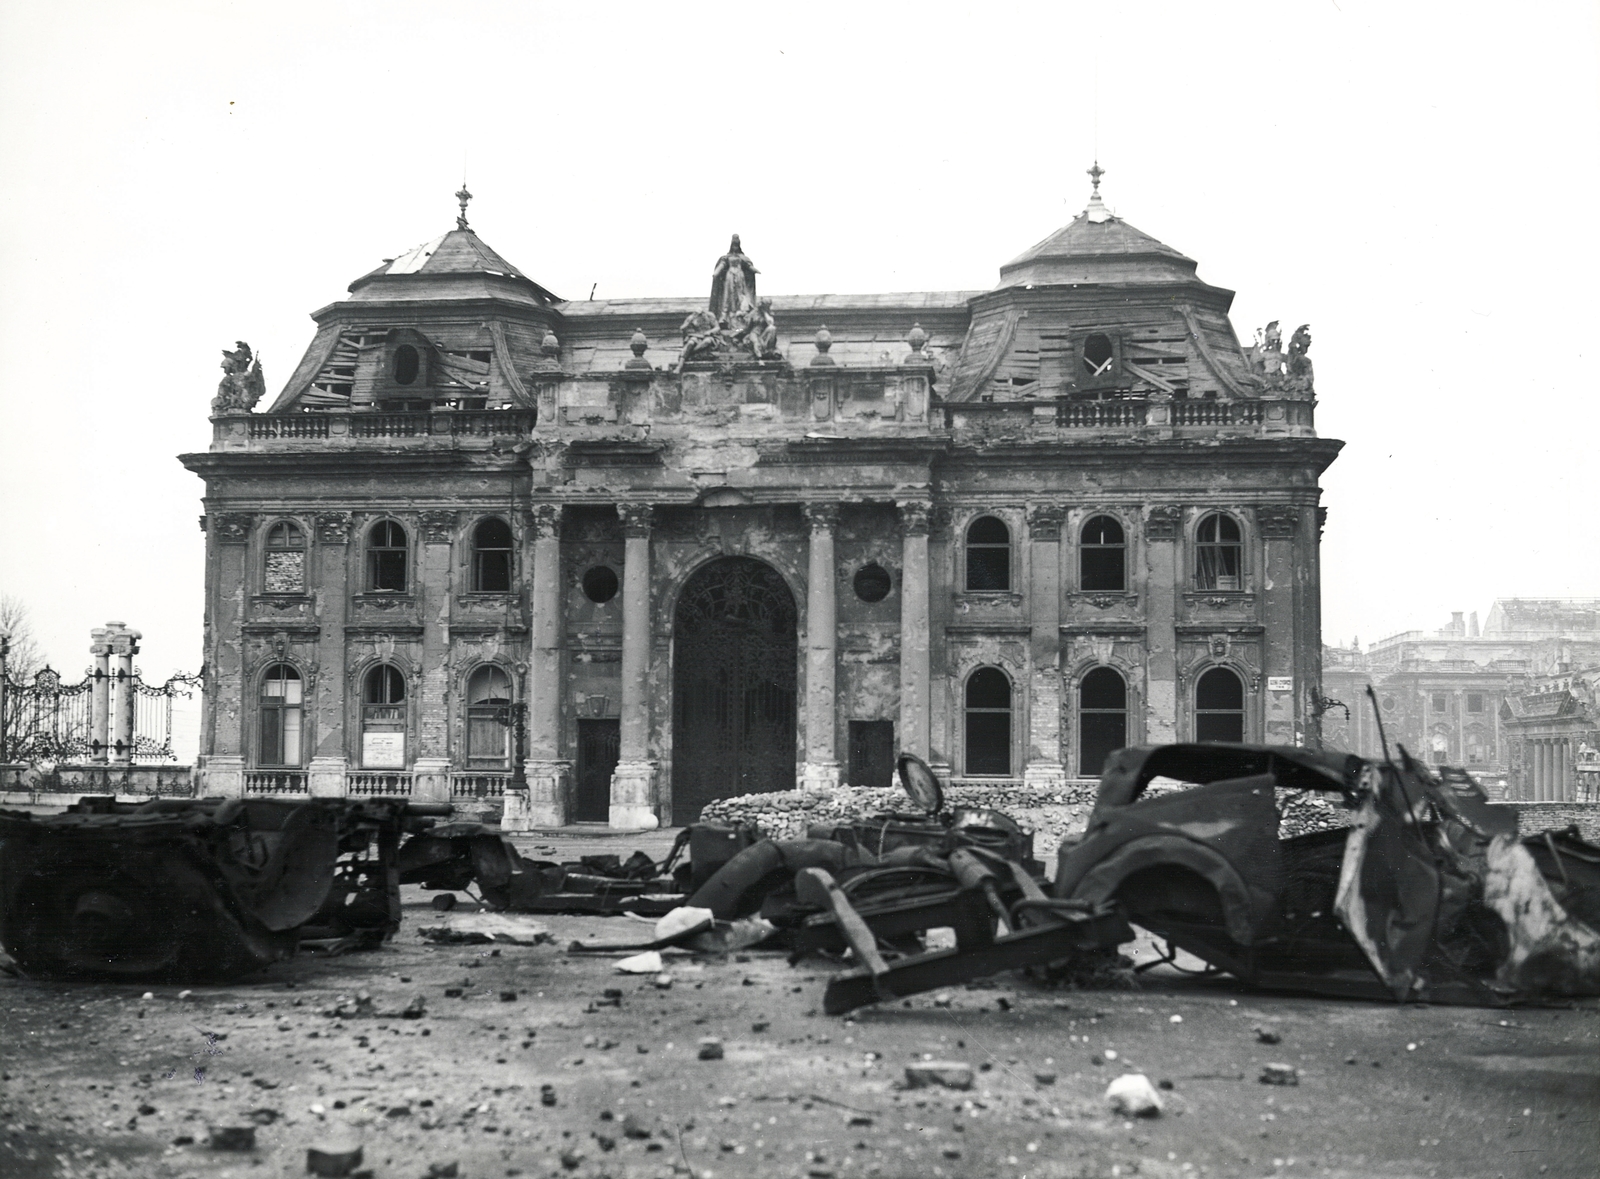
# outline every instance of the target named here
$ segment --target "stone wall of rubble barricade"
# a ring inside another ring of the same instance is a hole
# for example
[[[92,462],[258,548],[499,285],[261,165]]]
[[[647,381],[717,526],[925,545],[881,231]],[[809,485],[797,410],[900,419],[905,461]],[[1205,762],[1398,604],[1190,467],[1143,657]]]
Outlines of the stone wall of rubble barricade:
[[[1560,830],[1576,824],[1581,838],[1591,843],[1600,843],[1600,803],[1588,802],[1536,802],[1518,801],[1496,803],[1492,805],[1508,807],[1517,813],[1519,834],[1526,835],[1551,830]]]

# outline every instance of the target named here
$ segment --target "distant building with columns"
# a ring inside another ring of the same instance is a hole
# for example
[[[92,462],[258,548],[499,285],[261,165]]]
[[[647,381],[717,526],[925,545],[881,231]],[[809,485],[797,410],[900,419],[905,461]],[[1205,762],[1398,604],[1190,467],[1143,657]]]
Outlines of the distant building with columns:
[[[713,267],[710,296],[565,302],[500,257],[467,224],[465,190],[456,228],[356,279],[347,298],[315,312],[316,336],[279,397],[258,411],[261,377],[246,348],[228,354],[208,451],[181,458],[206,484],[206,681],[200,771],[206,793],[506,798],[507,824],[683,824],[713,798],[806,785],[889,783],[896,750],[921,754],[943,779],[1048,786],[1097,775],[1108,751],[1127,744],[1181,740],[1309,741],[1321,672],[1319,478],[1342,444],[1316,437],[1309,331],[1266,330],[1245,349],[1227,319],[1233,293],[1199,280],[1194,262],[1114,216],[1102,201],[1096,189],[1082,215],[1005,266],[991,291],[767,297],[737,238]]]

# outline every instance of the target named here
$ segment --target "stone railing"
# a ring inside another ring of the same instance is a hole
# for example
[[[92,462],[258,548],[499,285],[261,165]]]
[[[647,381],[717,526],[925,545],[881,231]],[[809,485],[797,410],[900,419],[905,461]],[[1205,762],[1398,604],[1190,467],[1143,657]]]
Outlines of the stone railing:
[[[1089,434],[1123,434],[1138,437],[1188,437],[1198,430],[1239,436],[1314,435],[1314,403],[1304,399],[1244,400],[1160,400],[1132,398],[1106,401],[1028,400],[1009,402],[958,402],[941,404],[945,427],[958,434],[969,433],[998,438],[1069,439]]]
[[[283,414],[244,414],[213,417],[213,449],[266,449],[293,448],[306,443],[359,446],[375,439],[389,445],[398,440],[414,439],[421,445],[451,446],[463,439],[525,437],[535,424],[536,413],[526,409],[478,410],[443,409],[433,412],[338,411]]]
[[[456,771],[450,773],[450,792],[452,799],[461,798],[481,798],[504,797],[511,775],[507,772],[496,772]]]
[[[249,795],[303,794],[309,791],[309,776],[306,770],[247,770],[244,775],[244,794]]]
[[[410,797],[413,787],[413,774],[409,771],[348,770],[346,774],[346,795],[354,796]]]

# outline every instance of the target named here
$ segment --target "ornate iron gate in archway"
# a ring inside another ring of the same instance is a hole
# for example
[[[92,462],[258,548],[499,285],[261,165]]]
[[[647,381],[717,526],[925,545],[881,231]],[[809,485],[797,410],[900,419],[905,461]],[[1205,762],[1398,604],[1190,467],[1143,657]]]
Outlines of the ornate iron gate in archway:
[[[681,596],[675,615],[673,776],[673,824],[697,822],[701,807],[716,798],[794,788],[796,768],[797,613],[794,599],[780,575],[765,563],[746,557],[727,557],[712,562],[692,575]]]

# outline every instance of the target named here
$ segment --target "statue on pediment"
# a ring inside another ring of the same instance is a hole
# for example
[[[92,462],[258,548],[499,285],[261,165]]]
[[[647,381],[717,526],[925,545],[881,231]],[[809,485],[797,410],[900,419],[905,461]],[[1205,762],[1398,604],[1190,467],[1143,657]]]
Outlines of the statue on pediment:
[[[1287,369],[1289,387],[1303,391],[1311,391],[1314,374],[1313,365],[1308,353],[1312,340],[1308,324],[1302,324],[1294,332],[1289,342]]]
[[[689,314],[680,327],[682,342],[678,365],[680,372],[688,362],[699,358],[712,359],[720,351],[728,347],[727,337],[714,313],[707,309],[701,309]]]
[[[772,311],[770,298],[761,298],[754,307],[747,306],[741,312],[737,327],[732,336],[735,343],[748,349],[753,360],[758,361],[783,359],[777,348],[777,325]]]
[[[739,235],[733,234],[728,252],[718,259],[713,271],[713,278],[709,309],[724,326],[728,326],[745,311],[746,303],[753,308],[756,304],[756,276],[758,272],[749,258],[742,251]]]
[[[249,413],[264,394],[265,385],[259,359],[245,341],[236,341],[236,350],[223,350],[222,368],[224,375],[211,405],[212,414]]]

